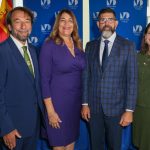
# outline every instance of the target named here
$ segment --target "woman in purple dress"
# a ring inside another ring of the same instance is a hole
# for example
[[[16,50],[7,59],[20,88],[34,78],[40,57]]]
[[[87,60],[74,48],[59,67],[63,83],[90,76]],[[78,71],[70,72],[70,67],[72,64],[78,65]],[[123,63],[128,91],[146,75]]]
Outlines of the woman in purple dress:
[[[82,89],[81,84],[82,72],[85,66],[85,62],[84,53],[82,49],[82,44],[79,38],[76,19],[73,13],[69,10],[63,9],[57,16],[53,29],[50,35],[42,47],[40,55],[40,65],[42,85],[42,89],[44,101],[47,113],[45,117],[46,121],[46,127],[47,135],[49,143],[53,148],[53,150],[74,150],[74,144],[77,139],[79,135],[80,114]]]

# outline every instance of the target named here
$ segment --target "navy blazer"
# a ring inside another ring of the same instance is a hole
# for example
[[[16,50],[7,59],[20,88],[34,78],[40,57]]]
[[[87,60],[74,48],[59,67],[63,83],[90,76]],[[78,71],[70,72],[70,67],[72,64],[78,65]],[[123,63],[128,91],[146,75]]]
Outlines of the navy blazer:
[[[29,44],[29,49],[33,63],[35,75],[35,77],[31,74],[25,61],[18,49],[11,38],[8,38],[6,41],[0,44],[0,136],[3,136],[8,133],[15,129],[17,129],[23,137],[26,137],[32,135],[34,130],[36,127],[37,116],[37,111],[38,107],[41,108],[42,113],[43,111],[43,107],[41,95],[38,64],[36,52],[35,48]]]
[[[137,64],[136,53],[134,43],[117,35],[113,45],[104,71],[102,72],[100,63],[99,59],[100,43],[100,39],[97,39],[93,41],[87,43],[85,51],[86,53],[87,65],[85,71],[84,69],[83,78],[83,103],[88,103],[92,113],[98,113],[100,109],[100,104],[101,104],[104,114],[108,116],[114,116],[122,114],[125,110],[126,109],[134,110],[135,108],[136,101],[137,95]]]

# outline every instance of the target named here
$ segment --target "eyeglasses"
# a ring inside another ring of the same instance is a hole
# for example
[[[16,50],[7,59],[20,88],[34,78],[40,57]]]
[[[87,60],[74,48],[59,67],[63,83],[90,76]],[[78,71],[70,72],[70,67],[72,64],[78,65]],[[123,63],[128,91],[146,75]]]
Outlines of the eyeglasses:
[[[117,19],[113,18],[100,18],[99,21],[101,23],[105,23],[106,22],[111,23]]]

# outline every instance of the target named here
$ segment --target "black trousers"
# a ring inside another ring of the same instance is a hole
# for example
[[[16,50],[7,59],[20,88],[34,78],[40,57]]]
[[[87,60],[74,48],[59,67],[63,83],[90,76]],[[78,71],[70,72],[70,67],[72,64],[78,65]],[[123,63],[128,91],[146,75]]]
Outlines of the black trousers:
[[[105,116],[102,110],[100,113],[96,114],[91,114],[91,118],[89,122],[90,139],[91,141],[91,150],[106,150],[106,146],[107,146],[107,150],[121,150],[122,136],[122,128],[119,124],[121,117],[122,116],[117,116],[113,117]]]

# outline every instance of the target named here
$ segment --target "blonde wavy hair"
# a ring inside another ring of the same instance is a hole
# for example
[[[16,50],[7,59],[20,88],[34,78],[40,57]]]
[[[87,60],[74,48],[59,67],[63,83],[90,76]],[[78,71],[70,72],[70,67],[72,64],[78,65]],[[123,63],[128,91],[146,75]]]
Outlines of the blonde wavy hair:
[[[60,37],[59,32],[59,25],[60,19],[63,13],[66,13],[71,16],[71,17],[73,21],[73,31],[71,35],[71,36],[76,47],[80,49],[81,50],[83,50],[82,45],[82,43],[79,36],[78,31],[78,27],[75,15],[74,16],[73,12],[67,9],[62,9],[64,10],[61,10],[57,16],[54,24],[53,29],[50,35],[48,36],[47,41],[52,40],[50,39],[54,40],[55,43],[59,45],[63,44],[64,42],[64,40]]]

